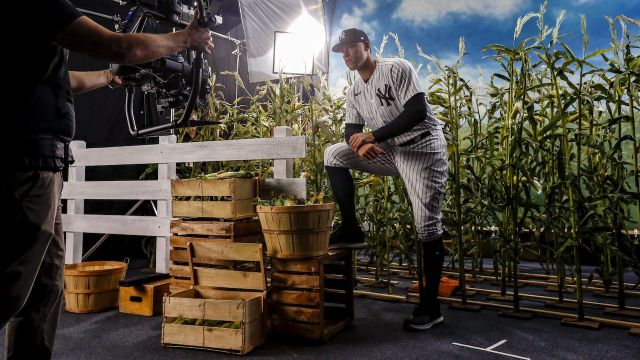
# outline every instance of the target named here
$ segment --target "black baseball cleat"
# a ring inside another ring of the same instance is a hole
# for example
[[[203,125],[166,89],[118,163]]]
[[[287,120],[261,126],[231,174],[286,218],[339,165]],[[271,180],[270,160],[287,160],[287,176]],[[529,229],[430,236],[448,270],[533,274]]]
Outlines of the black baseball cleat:
[[[364,239],[365,235],[363,231],[357,226],[353,228],[346,228],[340,225],[334,230],[330,236],[329,245],[329,249],[361,249],[365,247],[365,243]]]
[[[442,315],[432,316],[422,312],[418,306],[413,311],[412,315],[405,319],[403,323],[403,330],[410,332],[413,331],[423,331],[428,330],[434,326],[444,321],[444,317]]]

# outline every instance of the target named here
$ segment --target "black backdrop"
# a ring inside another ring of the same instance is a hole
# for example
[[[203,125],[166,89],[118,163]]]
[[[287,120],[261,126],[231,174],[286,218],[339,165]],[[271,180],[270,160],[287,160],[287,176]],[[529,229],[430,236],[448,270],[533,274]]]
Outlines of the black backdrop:
[[[140,139],[130,136],[124,113],[124,89],[115,89],[103,88],[91,92],[74,96],[77,123],[75,140],[84,140],[88,148],[99,147],[138,145],[157,142],[157,138]],[[120,260],[126,257],[133,259],[141,259],[146,258],[142,249],[142,238],[112,235],[86,260],[102,260],[107,259]],[[115,166],[86,168],[86,180],[136,180],[144,171],[147,166]],[[214,54],[207,59],[215,73],[236,70],[236,57],[230,53],[236,49],[236,44],[224,39],[214,38],[215,47]],[[244,39],[237,1],[225,1],[220,11],[224,22],[213,30],[219,33],[227,34],[236,39]],[[71,0],[78,8],[111,16],[118,14],[123,19],[129,9],[111,0]],[[134,205],[136,201],[98,201],[86,200],[85,205],[85,214],[124,214]],[[110,67],[108,62],[71,52],[70,57],[70,70],[79,71],[100,70]],[[232,77],[217,75],[217,83],[222,84],[225,99],[233,101],[235,94],[234,81]],[[84,234],[84,252],[94,245],[102,234]],[[114,22],[95,15],[87,14],[90,18],[109,29],[114,31]],[[247,73],[246,56],[240,56],[240,73],[245,84],[249,85]],[[152,207],[147,201],[133,214],[138,215],[152,215]]]
[[[124,116],[124,90],[104,88],[85,94],[75,96],[77,120],[76,139],[86,141],[88,147],[133,145],[142,143],[146,141],[132,138],[128,131]],[[218,37],[214,37],[215,48],[214,53],[208,57],[208,61],[216,75],[216,82],[223,86],[223,96],[229,101],[234,101],[235,87],[234,78],[219,74],[224,71],[236,71],[236,56],[231,53],[237,48],[234,43]],[[224,22],[213,29],[217,32],[238,39],[244,39],[237,0],[223,2],[221,13]],[[124,18],[129,9],[111,0],[71,0],[79,8],[111,16],[117,14]],[[72,52],[70,56],[70,69],[77,71],[106,69],[109,63]],[[239,70],[242,79],[252,92],[256,84],[249,84],[247,74],[246,53],[241,50]],[[114,29],[113,21],[92,15],[88,15],[91,19],[112,30]]]

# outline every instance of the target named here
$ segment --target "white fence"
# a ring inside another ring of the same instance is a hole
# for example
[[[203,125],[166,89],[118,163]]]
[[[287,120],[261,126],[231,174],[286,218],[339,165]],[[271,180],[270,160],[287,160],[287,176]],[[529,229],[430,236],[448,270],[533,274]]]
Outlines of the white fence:
[[[67,212],[62,217],[64,229],[66,233],[66,263],[76,263],[82,261],[83,251],[83,233],[92,233],[149,236],[156,237],[156,272],[168,272],[171,210],[171,186],[170,179],[176,178],[176,163],[245,160],[274,160],[274,178],[265,180],[261,188],[264,193],[272,191],[289,193],[301,198],[306,198],[306,179],[293,178],[293,159],[306,157],[306,142],[304,136],[292,136],[291,127],[277,127],[272,138],[184,143],[177,144],[175,136],[162,137],[158,145],[148,145],[101,148],[86,148],[84,141],[75,141],[71,143],[75,163],[70,167],[68,181],[64,185],[62,197],[67,200]],[[132,164],[158,164],[158,180],[124,181],[85,181],[85,168],[91,166],[134,165]],[[84,199],[115,200],[148,200],[157,202],[157,216],[105,215],[84,214]]]

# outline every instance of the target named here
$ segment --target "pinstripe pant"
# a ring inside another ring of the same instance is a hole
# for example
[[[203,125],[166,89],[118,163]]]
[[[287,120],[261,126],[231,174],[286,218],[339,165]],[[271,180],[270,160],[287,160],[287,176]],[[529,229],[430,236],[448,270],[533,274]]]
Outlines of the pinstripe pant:
[[[442,207],[448,175],[447,144],[441,129],[430,129],[431,134],[415,143],[405,146],[393,145],[387,142],[377,144],[387,153],[370,161],[358,156],[345,142],[332,145],[325,150],[324,157],[324,166],[348,168],[382,176],[401,176],[407,189],[412,206],[415,223],[419,239],[423,241],[430,241],[442,236]]]

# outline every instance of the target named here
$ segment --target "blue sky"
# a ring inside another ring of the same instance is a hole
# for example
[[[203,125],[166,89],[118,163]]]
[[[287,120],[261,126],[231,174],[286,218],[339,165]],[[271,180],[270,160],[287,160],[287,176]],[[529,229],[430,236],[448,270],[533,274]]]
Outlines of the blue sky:
[[[480,51],[485,46],[496,43],[510,46],[513,42],[513,34],[517,19],[530,12],[537,12],[543,0],[338,0],[332,23],[330,44],[334,45],[342,28],[358,27],[365,30],[370,38],[373,46],[379,47],[385,33],[396,33],[405,51],[405,58],[417,64],[425,64],[419,76],[426,77],[427,60],[417,55],[416,43],[427,54],[436,56],[446,65],[453,64],[457,58],[459,38],[464,35],[467,53],[461,71],[462,76],[475,83],[479,77],[478,66],[482,67],[485,82],[498,67],[492,60],[483,58],[491,53]],[[550,0],[545,18],[547,25],[552,28],[561,10],[567,10],[560,33],[568,35],[563,39],[576,53],[580,54],[582,38],[580,31],[580,13],[587,17],[587,30],[590,38],[589,51],[609,47],[610,37],[609,26],[604,16],[614,17],[622,14],[635,19],[640,19],[640,0]],[[347,71],[340,54],[330,53],[329,85],[335,94],[347,85],[346,78]],[[521,39],[537,32],[536,19],[532,19],[524,27]],[[383,56],[394,56],[398,53],[393,38],[389,37]],[[640,28],[629,25],[630,32],[640,34]]]

